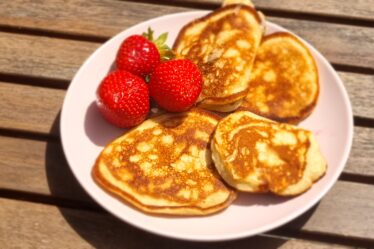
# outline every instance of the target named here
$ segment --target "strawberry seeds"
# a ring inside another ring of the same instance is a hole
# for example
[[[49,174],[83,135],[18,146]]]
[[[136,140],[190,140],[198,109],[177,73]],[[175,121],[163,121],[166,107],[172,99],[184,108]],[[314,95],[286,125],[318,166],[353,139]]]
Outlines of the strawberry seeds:
[[[167,37],[167,33],[161,34],[157,39],[153,40],[153,31],[149,28],[147,33],[140,35],[134,35],[130,36],[123,41],[117,54],[116,61],[116,70],[108,74],[102,81],[97,92],[97,105],[101,113],[106,120],[112,124],[121,128],[129,128],[137,125],[143,122],[148,115],[150,108],[150,96],[154,99],[157,104],[164,109],[171,112],[180,112],[185,111],[192,107],[200,94],[202,87],[202,76],[196,65],[192,62],[186,59],[172,60],[173,54],[171,50],[165,43]],[[149,81],[149,86],[145,83]]]

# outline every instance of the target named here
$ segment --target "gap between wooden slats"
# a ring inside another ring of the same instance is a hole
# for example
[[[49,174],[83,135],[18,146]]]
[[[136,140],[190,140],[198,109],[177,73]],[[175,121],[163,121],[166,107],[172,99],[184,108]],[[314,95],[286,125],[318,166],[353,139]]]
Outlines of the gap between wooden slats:
[[[54,8],[58,8],[59,4],[64,5],[61,1],[57,1],[51,6],[44,4],[40,7],[37,3],[33,8],[16,8],[17,4],[12,1],[5,1],[4,7],[0,9],[4,11],[4,18],[0,14],[0,27],[3,27],[5,31],[16,33],[20,33],[24,32],[32,35],[55,36],[62,38],[80,39],[85,40],[89,37],[94,39],[98,38],[102,41],[134,24],[162,14],[192,10],[188,8],[181,8],[173,6],[163,6],[130,2],[121,2],[115,1],[110,3],[106,2],[99,4],[96,2],[92,2],[77,15],[77,11],[83,6],[71,2],[71,6],[66,7],[59,17],[51,16]],[[333,62],[338,65],[345,66],[349,66],[362,68],[362,71],[373,72],[373,60],[374,56],[371,54],[373,43],[370,37],[374,37],[374,31],[367,27],[359,27],[348,25],[329,23],[325,23],[303,20],[293,20],[288,18],[272,17],[270,15],[269,20],[284,26],[310,41],[315,47],[321,51]],[[63,34],[74,34],[69,37],[64,37]],[[7,41],[8,46],[13,44]],[[50,46],[53,50],[53,41]],[[48,6],[53,9],[47,9]],[[43,46],[45,49],[49,46]],[[21,27],[25,27],[24,31]],[[116,4],[119,4],[116,9]]]
[[[1,167],[0,196],[12,199],[24,200],[30,202],[41,203],[75,209],[82,209],[93,212],[102,212],[83,191],[72,175],[64,159],[59,142],[44,142],[18,138],[0,137],[1,148],[4,148],[0,156]],[[372,212],[367,212],[363,209],[372,210],[374,203],[367,197],[374,194],[372,185],[339,181],[333,188],[318,207],[289,225],[284,229],[278,230],[273,234],[279,234],[300,238],[307,238],[313,240],[319,240],[330,242],[337,238],[341,232],[347,236],[338,242],[347,245],[367,245],[366,233],[372,234],[373,226],[360,227],[364,224],[373,224],[374,217]],[[348,223],[353,220],[358,221],[353,224]]]
[[[283,17],[297,19],[321,21],[321,22],[342,23],[353,25],[373,27],[374,23],[374,19],[373,15],[374,11],[373,4],[370,0],[364,0],[359,3],[354,5],[350,2],[343,2],[331,0],[324,1],[324,0],[305,2],[297,0],[285,0],[281,1],[275,0],[252,0],[257,9],[267,13],[268,15],[273,16]],[[159,1],[149,0],[141,0],[142,3],[146,3],[161,4],[167,6],[171,5],[181,7],[185,7],[209,10],[219,8],[222,4],[223,0],[163,0]],[[121,1],[132,2],[129,0],[123,0]]]
[[[114,248],[158,248],[162,249],[171,248],[187,248],[206,249],[215,248],[219,249],[230,248],[242,249],[252,247],[267,249],[277,248],[290,249],[300,248],[301,249],[310,248],[323,249],[333,247],[339,249],[344,249],[355,248],[352,246],[364,246],[366,242],[360,240],[337,244],[340,240],[328,240],[323,237],[316,239],[303,240],[302,237],[295,239],[287,235],[280,236],[268,234],[264,234],[249,238],[232,241],[210,243],[192,242],[170,239],[154,235],[140,230],[120,221],[110,215],[103,213],[88,212],[83,210],[75,210],[67,208],[59,208],[52,206],[22,201],[12,200],[0,198],[0,217],[4,217],[0,225],[0,247],[5,248],[16,247],[39,248],[103,248],[109,249]],[[319,242],[320,239],[324,239],[324,242]],[[64,235],[62,240],[61,234]]]
[[[1,117],[0,122],[0,128],[34,132],[42,134],[50,134],[53,136],[58,136],[58,127],[51,129],[54,122],[61,108],[66,91],[63,89],[56,89],[38,86],[38,79],[28,82],[26,78],[15,83],[11,82],[6,82],[0,81],[0,103],[2,107],[0,110]],[[342,73],[341,71],[340,75],[346,87],[352,103],[354,116],[356,116],[355,121],[355,125],[366,127],[374,127],[374,110],[372,107],[372,101],[374,98],[374,76],[351,73]],[[62,88],[66,88],[69,85],[64,83]],[[18,112],[13,112],[14,108],[17,108]],[[42,81],[42,86],[46,83]]]
[[[370,188],[361,184],[357,184],[338,182],[328,194],[318,205],[298,218],[276,230],[267,233],[273,235],[283,236],[291,238],[295,237],[301,239],[305,239],[328,242],[333,242],[345,245],[366,246],[372,244],[374,240],[372,235],[373,229],[372,223],[373,217],[372,212],[361,215],[365,208],[369,209],[373,207],[373,202],[366,203],[364,199]],[[59,208],[63,215],[65,210],[72,210],[69,212],[85,212],[89,211],[90,215],[102,215],[111,221],[111,217],[106,212],[96,208],[88,209],[84,207],[71,207],[63,205]],[[30,206],[35,205],[47,204],[53,208],[55,204],[47,202],[43,203],[30,201],[27,199],[22,200],[22,198],[10,199],[6,195],[4,200],[10,200],[7,202],[14,202],[21,201]],[[64,217],[68,222],[69,217]],[[5,206],[5,208],[9,208],[9,205]],[[355,223],[350,222],[355,220]]]

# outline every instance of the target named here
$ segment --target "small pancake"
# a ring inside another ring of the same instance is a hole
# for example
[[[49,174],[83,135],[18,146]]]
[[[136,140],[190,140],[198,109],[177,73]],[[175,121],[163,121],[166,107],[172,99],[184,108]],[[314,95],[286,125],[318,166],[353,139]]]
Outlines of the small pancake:
[[[237,194],[222,181],[211,160],[210,138],[218,122],[218,117],[205,111],[195,108],[188,112],[175,114],[165,114],[149,119],[106,146],[98,158],[92,172],[94,180],[105,190],[141,210],[148,213],[178,215],[206,215],[225,209],[235,198]]]
[[[264,37],[257,54],[252,71],[248,92],[243,102],[239,108],[241,110],[247,110],[276,121],[296,124],[308,117],[316,105],[319,93],[319,89],[318,70],[315,61],[307,47],[297,38],[290,33],[278,32]]]
[[[264,118],[247,111],[238,111],[227,116],[220,121],[214,134],[211,144],[213,160],[218,171],[227,183],[239,190],[256,193],[272,192],[277,195],[286,196],[291,196],[301,194],[311,187],[313,183],[325,174],[326,168],[326,162],[321,153],[318,145],[312,133],[308,131],[289,124],[275,122]]]
[[[241,4],[230,4],[211,13],[186,25],[180,32],[173,47],[177,58],[186,58],[192,60],[198,67],[203,75],[203,89],[197,101],[199,106],[206,109],[224,112],[234,111],[239,105],[242,99],[246,96],[253,62],[262,37],[263,31],[262,21],[255,9],[249,6]]]

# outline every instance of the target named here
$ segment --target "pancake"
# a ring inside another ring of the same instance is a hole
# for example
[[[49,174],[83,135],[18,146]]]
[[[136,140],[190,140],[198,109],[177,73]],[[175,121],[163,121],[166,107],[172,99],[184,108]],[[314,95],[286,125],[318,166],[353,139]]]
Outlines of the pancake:
[[[228,5],[239,4],[246,5],[251,7],[255,9],[256,9],[255,6],[251,0],[224,0],[222,3],[222,5],[223,7]],[[262,30],[264,36],[266,29],[266,23],[265,16],[262,12],[257,10],[257,13],[261,20]]]
[[[252,1],[250,0],[225,0],[222,2],[222,6],[225,6],[235,4],[243,4],[249,6],[253,8],[255,8],[255,7]]]
[[[257,54],[251,76],[248,93],[239,109],[250,111],[273,120],[289,123],[296,124],[300,122],[309,116],[316,105],[319,93],[319,83],[317,66],[308,48],[297,38],[291,34],[283,32],[279,32],[264,37]]]
[[[143,212],[158,214],[183,215],[205,215],[217,212],[227,207],[236,198],[236,193],[222,181],[211,160],[210,138],[218,122],[218,117],[205,111],[195,108],[188,112],[175,114],[165,114],[149,119],[106,146],[98,158],[92,172],[93,178],[101,187],[121,200],[131,204]]]
[[[301,194],[310,188],[312,184],[324,175],[326,170],[326,162],[321,153],[318,145],[312,133],[308,131],[289,124],[275,122],[264,118],[247,111],[238,111],[227,116],[220,121],[214,134],[211,144],[213,160],[217,169],[220,174],[228,184],[239,190],[255,193],[260,193],[271,192],[277,195],[286,196],[291,196]]]
[[[241,103],[242,99],[246,96],[253,62],[262,37],[263,31],[262,20],[254,8],[243,4],[230,4],[188,24],[181,30],[174,44],[173,48],[177,58],[184,58],[192,60],[198,67],[203,76],[203,86],[202,91],[197,101],[198,105],[203,108],[216,111],[227,112],[235,110]]]

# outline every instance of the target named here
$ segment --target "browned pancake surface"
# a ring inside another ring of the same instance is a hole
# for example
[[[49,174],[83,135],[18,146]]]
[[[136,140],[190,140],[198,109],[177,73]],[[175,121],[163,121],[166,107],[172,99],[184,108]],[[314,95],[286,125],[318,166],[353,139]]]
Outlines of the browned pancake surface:
[[[277,136],[277,131],[271,123],[264,123],[263,121],[254,119],[246,116],[240,118],[238,123],[235,123],[235,126],[244,126],[251,123],[251,126],[241,129],[232,136],[229,132],[223,136],[223,140],[228,141],[227,150],[232,154],[237,150],[237,155],[231,164],[236,166],[232,168],[235,175],[244,178],[254,173],[261,168],[263,178],[267,184],[260,186],[260,192],[269,192],[267,191],[277,192],[284,189],[288,186],[294,184],[300,180],[304,172],[306,160],[306,153],[310,142],[306,140],[305,131],[299,130],[294,130],[281,124],[278,127],[284,131],[287,131],[287,134],[293,134],[296,140],[294,146],[289,146],[289,144],[277,144],[273,142]],[[278,156],[284,162],[274,165],[270,162],[270,152]]]
[[[269,35],[264,38],[257,54],[255,61],[247,95],[240,108],[242,110],[247,110],[268,118],[282,122],[297,123],[306,118],[311,112],[316,104],[319,92],[318,71],[313,58],[306,46],[294,36],[288,33],[281,32]]]
[[[165,114],[147,121],[135,129],[126,134],[122,139],[117,140],[109,145],[99,157],[94,169],[93,175],[96,181],[107,190],[125,199],[145,212],[187,215],[199,215],[208,214],[223,209],[234,199],[235,195],[221,180],[211,160],[209,147],[210,137],[218,121],[216,116],[198,109],[194,109],[190,112],[178,114]]]
[[[201,104],[212,105],[224,105],[232,103],[241,99],[245,96],[248,86],[248,81],[255,54],[259,44],[262,34],[261,21],[256,11],[250,6],[240,5],[231,5],[221,8],[206,16],[190,23],[181,30],[174,45],[174,49],[179,57],[187,58],[193,61],[198,67],[203,75],[203,87],[202,92],[198,100]]]
[[[212,143],[212,154],[215,165],[222,177],[231,185],[239,190],[258,193],[259,192],[271,192],[280,195],[294,195],[299,194],[307,190],[317,180],[323,175],[326,169],[326,165],[325,161],[320,153],[318,146],[311,132],[288,124],[274,122],[249,112],[245,111],[239,111],[229,115],[220,121],[217,127]]]

